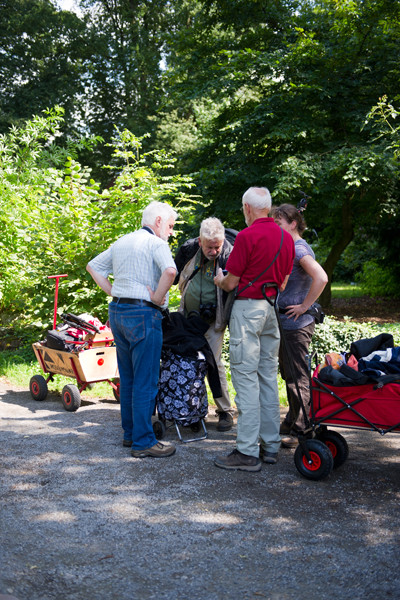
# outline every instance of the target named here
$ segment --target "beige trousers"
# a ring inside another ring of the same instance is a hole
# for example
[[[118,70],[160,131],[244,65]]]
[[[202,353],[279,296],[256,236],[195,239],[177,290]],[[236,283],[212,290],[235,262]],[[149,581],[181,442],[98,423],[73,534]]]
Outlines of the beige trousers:
[[[229,413],[233,416],[234,412],[234,408],[232,407],[229,395],[226,373],[222,358],[222,351],[224,336],[224,331],[215,331],[215,322],[210,325],[210,326],[205,335],[206,338],[214,355],[218,370],[222,392],[222,397],[218,398],[213,398],[217,406],[217,413],[224,412]]]
[[[274,309],[265,299],[235,300],[230,320],[230,358],[232,382],[236,392],[235,400],[238,411],[236,447],[239,451],[246,455],[259,457],[260,444],[264,450],[275,453],[280,448],[280,413],[277,377],[280,336],[278,324]]]

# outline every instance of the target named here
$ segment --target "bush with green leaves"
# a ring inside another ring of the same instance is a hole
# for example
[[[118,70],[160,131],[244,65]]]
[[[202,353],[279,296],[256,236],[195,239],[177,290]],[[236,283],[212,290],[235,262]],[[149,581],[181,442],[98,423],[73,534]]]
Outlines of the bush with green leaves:
[[[326,316],[323,323],[316,326],[312,341],[311,350],[316,353],[320,362],[324,355],[330,352],[349,352],[351,344],[359,339],[372,338],[383,332],[390,332],[393,336],[395,345],[400,345],[400,325],[398,324],[392,326],[388,325],[381,326],[373,323],[357,323],[348,318],[343,321],[340,321],[334,317]]]
[[[62,109],[56,109],[41,117],[35,117],[23,127],[13,128],[9,135],[0,136],[0,175],[2,182],[0,193],[0,225],[2,232],[0,243],[0,325],[20,328],[27,325],[46,330],[52,322],[55,287],[49,275],[68,274],[68,278],[60,280],[58,303],[58,312],[91,313],[104,322],[107,318],[107,299],[85,270],[88,261],[124,234],[140,227],[142,210],[153,200],[168,202],[176,208],[182,222],[191,222],[193,205],[201,201],[189,192],[193,186],[191,179],[174,173],[174,158],[162,150],[141,154],[142,141],[126,130],[117,133],[112,145],[114,149],[112,164],[107,167],[112,173],[112,184],[101,192],[99,184],[92,179],[90,171],[76,160],[78,144],[89,149],[102,140],[85,140],[62,149],[55,144],[62,122]]]
[[[396,276],[396,272],[389,265],[385,265],[377,260],[373,259],[364,263],[361,270],[357,274],[355,278],[357,282],[359,282],[364,293],[373,297],[381,297],[383,296],[396,298],[400,298],[400,283]]]

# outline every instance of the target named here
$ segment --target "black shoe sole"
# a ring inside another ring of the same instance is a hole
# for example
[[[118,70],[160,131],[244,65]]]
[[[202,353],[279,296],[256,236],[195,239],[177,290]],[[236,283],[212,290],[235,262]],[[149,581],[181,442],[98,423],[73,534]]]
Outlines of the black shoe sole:
[[[148,458],[146,457],[153,458],[164,458],[169,457],[175,454],[176,450],[176,448],[174,448],[170,453],[166,454],[153,454],[147,453],[145,450],[144,452],[139,454],[135,454],[131,452],[132,457],[135,458]]]
[[[233,427],[233,424],[229,426],[221,426],[217,425],[217,431],[222,432],[230,431]]]

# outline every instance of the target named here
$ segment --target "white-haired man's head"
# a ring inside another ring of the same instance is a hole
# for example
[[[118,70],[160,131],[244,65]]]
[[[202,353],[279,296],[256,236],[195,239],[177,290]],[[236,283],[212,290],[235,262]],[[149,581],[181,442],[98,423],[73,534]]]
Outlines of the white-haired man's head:
[[[225,237],[225,229],[221,221],[217,218],[213,217],[208,218],[203,220],[200,227],[199,236],[199,244],[205,257],[210,260],[213,260],[219,256],[221,252]]]
[[[254,220],[262,216],[268,216],[271,209],[272,202],[270,193],[268,189],[263,187],[250,187],[243,195],[242,200],[242,204],[246,225],[251,225]]]
[[[263,187],[251,187],[243,194],[242,201],[242,205],[247,204],[252,207],[261,210],[265,209],[269,211],[271,208],[272,202],[270,193],[268,189]]]
[[[178,215],[176,211],[168,204],[156,201],[152,201],[143,211],[142,216],[142,226],[148,226],[154,231],[156,235],[165,241],[167,241],[169,236],[172,234],[174,225]]]

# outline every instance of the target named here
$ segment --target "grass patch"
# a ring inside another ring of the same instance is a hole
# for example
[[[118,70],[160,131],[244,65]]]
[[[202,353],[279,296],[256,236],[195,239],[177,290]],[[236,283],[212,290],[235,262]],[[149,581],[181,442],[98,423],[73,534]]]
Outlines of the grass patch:
[[[344,299],[351,298],[357,298],[362,297],[365,295],[362,291],[362,287],[358,284],[348,283],[343,283],[337,282],[339,283],[332,283],[331,288],[332,298]]]

